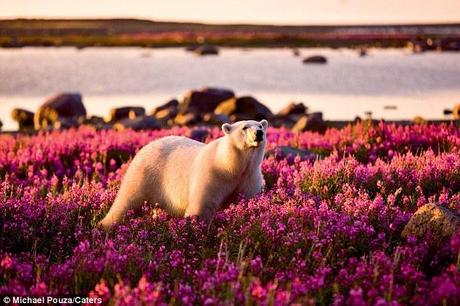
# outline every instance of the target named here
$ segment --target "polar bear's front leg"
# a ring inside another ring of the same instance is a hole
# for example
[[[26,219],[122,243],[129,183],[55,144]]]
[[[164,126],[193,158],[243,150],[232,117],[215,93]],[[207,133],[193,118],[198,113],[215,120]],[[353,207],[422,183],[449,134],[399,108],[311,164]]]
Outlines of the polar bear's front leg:
[[[219,201],[208,196],[203,196],[189,202],[189,204],[185,212],[184,217],[191,216],[197,216],[204,220],[208,222],[212,219],[215,213],[220,207],[222,203]]]
[[[217,210],[221,207],[222,203],[226,196],[228,196],[224,188],[219,189],[210,187],[211,186],[201,188],[197,186],[199,188],[191,188],[189,196],[189,202],[187,208],[185,212],[184,217],[191,216],[198,216],[202,219],[208,222],[212,219]]]
[[[238,193],[242,194],[247,198],[251,198],[255,196],[257,194],[262,192],[263,190],[263,178],[260,169],[256,170],[258,171],[255,171],[242,182],[241,183],[239,188],[238,189]]]

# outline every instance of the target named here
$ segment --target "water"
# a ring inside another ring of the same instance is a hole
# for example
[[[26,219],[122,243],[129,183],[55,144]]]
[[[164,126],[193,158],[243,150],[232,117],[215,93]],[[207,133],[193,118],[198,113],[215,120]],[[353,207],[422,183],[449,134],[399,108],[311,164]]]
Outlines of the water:
[[[0,118],[3,122],[5,130],[18,128],[16,124],[9,118],[12,107],[21,107],[35,111],[47,96],[62,91],[77,91],[83,94],[85,104],[90,114],[105,115],[112,106],[141,105],[149,109],[173,97],[181,98],[187,90],[207,86],[227,87],[234,90],[239,95],[252,94],[276,112],[290,101],[302,101],[314,111],[322,110],[326,119],[353,119],[356,115],[363,116],[366,111],[372,111],[374,117],[389,119],[410,119],[417,115],[432,119],[443,118],[442,110],[460,102],[460,53],[435,53],[411,54],[406,50],[391,49],[387,50],[371,49],[368,57],[360,58],[355,50],[301,49],[301,57],[294,57],[289,49],[222,49],[220,56],[198,57],[179,48],[165,49],[117,48],[91,48],[80,50],[73,48],[23,48],[19,49],[0,49]],[[302,57],[321,53],[328,58],[328,65],[305,65],[301,63]],[[384,105],[397,105],[397,110],[384,109]]]

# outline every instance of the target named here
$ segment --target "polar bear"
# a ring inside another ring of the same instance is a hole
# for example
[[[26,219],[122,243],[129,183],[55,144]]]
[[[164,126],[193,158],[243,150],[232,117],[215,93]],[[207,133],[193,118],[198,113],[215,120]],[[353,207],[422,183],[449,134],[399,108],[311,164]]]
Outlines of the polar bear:
[[[206,144],[182,136],[169,136],[153,141],[142,148],[133,159],[122,181],[120,189],[114,202],[107,215],[99,224],[102,228],[107,229],[122,221],[129,209],[137,209],[146,201],[150,203],[158,203],[159,207],[174,216],[189,216],[196,215],[207,221],[211,220],[216,210],[228,204],[240,194],[249,198],[262,191],[263,183],[261,167],[266,145],[266,129],[269,123],[265,120],[259,121],[247,120],[221,126],[224,136]]]

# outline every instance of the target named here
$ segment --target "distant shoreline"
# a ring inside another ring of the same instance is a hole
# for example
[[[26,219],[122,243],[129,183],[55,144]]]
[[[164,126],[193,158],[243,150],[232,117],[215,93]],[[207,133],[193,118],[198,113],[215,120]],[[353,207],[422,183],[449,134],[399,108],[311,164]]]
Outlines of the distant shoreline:
[[[71,46],[82,48],[95,46],[114,47],[132,46],[158,48],[165,47],[184,47],[204,44],[228,47],[330,47],[334,48],[345,47],[351,48],[374,47],[404,47],[410,44],[417,44],[423,49],[439,48],[441,50],[460,47],[460,23],[436,24],[370,25],[301,26],[231,24],[214,24],[163,22],[133,19],[10,19],[0,21],[0,46],[6,48],[18,48],[26,46],[54,47],[61,46]],[[431,46],[430,41],[436,44]]]

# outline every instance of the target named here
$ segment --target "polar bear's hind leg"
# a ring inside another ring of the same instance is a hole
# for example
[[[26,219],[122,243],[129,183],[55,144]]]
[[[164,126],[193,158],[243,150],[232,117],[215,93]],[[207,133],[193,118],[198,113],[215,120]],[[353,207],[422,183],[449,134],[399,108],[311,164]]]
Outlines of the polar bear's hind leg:
[[[119,190],[112,206],[106,216],[99,224],[103,228],[107,230],[115,224],[120,223],[126,215],[127,211],[130,209],[136,210],[140,208],[144,202],[144,201],[149,200],[146,193],[148,189],[143,167],[134,160],[133,161],[123,179]]]

